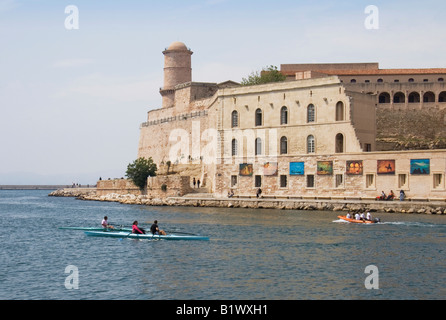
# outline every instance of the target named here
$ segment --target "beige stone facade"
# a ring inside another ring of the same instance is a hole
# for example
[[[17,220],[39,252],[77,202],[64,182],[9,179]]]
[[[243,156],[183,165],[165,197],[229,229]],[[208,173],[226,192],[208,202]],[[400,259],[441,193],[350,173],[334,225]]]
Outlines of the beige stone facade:
[[[226,197],[231,190],[238,196],[252,196],[261,187],[263,197],[277,197],[341,198],[350,197],[376,198],[383,190],[387,193],[393,190],[398,197],[399,190],[405,190],[407,197],[417,198],[446,199],[446,193],[444,181],[446,169],[446,150],[394,152],[379,152],[376,145],[377,127],[376,111],[380,104],[379,95],[381,89],[395,90],[396,82],[386,83],[378,82],[371,84],[372,79],[360,86],[345,77],[353,76],[362,81],[358,74],[346,74],[347,65],[337,67],[345,71],[343,75],[329,74],[322,68],[312,68],[290,69],[295,78],[284,82],[245,87],[231,81],[223,83],[203,83],[191,81],[189,60],[192,53],[184,44],[174,43],[164,53],[166,57],[164,87],[161,91],[164,107],[148,112],[147,121],[141,125],[138,157],[152,157],[159,166],[169,161],[174,164],[201,164],[200,179],[210,193],[217,197]],[[419,94],[427,90],[425,82],[418,83],[423,74],[419,74],[413,78],[417,83]],[[439,75],[435,74],[438,84],[436,101],[440,103],[442,86]],[[361,67],[371,73],[378,73],[376,64],[365,64]],[[378,172],[379,163],[385,168],[392,167],[386,172]],[[355,173],[349,171],[351,165],[361,166]],[[417,164],[429,169],[420,174]],[[389,77],[389,74],[376,74],[375,77]]]

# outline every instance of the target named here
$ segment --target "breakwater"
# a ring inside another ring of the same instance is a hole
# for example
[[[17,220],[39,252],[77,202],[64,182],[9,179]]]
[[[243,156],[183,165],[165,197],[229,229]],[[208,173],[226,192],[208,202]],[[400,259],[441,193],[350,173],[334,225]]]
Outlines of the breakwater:
[[[271,209],[294,210],[300,210],[337,211],[341,212],[354,211],[362,211],[417,214],[431,214],[446,215],[446,202],[442,201],[384,201],[353,199],[282,199],[260,198],[216,198],[209,194],[191,194],[179,197],[155,198],[143,195],[125,194],[112,193],[99,196],[95,194],[94,187],[89,190],[63,189],[51,193],[50,196],[71,196],[81,200],[98,201],[117,202],[125,204],[161,206],[184,206],[207,207],[234,208]]]

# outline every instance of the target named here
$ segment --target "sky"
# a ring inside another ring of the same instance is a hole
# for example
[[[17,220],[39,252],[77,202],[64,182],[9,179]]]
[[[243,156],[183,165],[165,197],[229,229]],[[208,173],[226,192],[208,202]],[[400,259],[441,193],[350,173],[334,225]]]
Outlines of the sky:
[[[446,67],[446,19],[442,16],[446,9],[446,2],[442,0],[408,1],[332,1],[194,0],[172,1],[130,0],[124,1],[74,0],[0,0],[0,184],[95,184],[98,179],[125,177],[126,166],[137,158],[140,124],[146,121],[147,111],[162,107],[159,89],[163,83],[163,50],[175,41],[184,42],[192,51],[192,81],[205,82],[239,81],[266,66],[293,63],[379,62],[381,68],[425,68]],[[378,14],[372,29],[369,17]],[[77,17],[72,10],[65,11],[68,6],[76,6]],[[374,5],[378,11],[365,11],[369,5]]]

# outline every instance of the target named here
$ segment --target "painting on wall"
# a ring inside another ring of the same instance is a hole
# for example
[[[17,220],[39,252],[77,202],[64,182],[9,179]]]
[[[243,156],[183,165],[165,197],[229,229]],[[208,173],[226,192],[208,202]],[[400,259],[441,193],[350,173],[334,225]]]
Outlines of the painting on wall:
[[[426,175],[430,174],[430,159],[411,159],[410,162],[410,173],[413,174],[419,174],[421,175],[426,174]]]
[[[239,167],[239,172],[240,176],[252,176],[253,174],[253,166],[252,164],[248,164],[244,163],[246,164],[240,164]]]
[[[289,171],[290,169],[290,175],[304,175],[305,172],[304,167],[304,162],[290,162]]]
[[[346,174],[349,175],[362,175],[363,173],[363,161],[361,160],[359,161],[346,161]]]
[[[395,160],[378,160],[377,163],[377,173],[380,174],[395,174]]]
[[[333,173],[333,161],[318,161],[317,164],[317,174],[320,175],[332,175]]]
[[[266,162],[263,167],[263,171],[265,176],[277,176],[278,172],[278,163],[276,162]]]

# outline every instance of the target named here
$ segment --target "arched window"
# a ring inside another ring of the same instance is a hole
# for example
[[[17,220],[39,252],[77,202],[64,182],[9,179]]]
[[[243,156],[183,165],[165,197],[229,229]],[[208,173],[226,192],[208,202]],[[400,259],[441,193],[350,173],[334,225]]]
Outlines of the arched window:
[[[307,138],[307,153],[315,153],[315,140],[313,135],[309,135]]]
[[[410,103],[419,103],[420,101],[420,94],[417,92],[412,92],[409,94],[408,101]]]
[[[261,138],[256,138],[255,143],[255,155],[261,155],[262,153],[262,142]]]
[[[282,138],[281,136],[280,143],[280,154],[287,154],[288,152],[288,147],[287,149],[288,144],[287,137],[283,136]]]
[[[336,113],[335,118],[336,116],[336,121],[341,121],[345,120],[344,117],[344,103],[340,101],[336,104]]]
[[[384,92],[379,95],[379,103],[381,104],[386,103],[390,103],[390,94],[386,92]]]
[[[262,118],[262,111],[261,109],[257,109],[255,113],[255,126],[262,126],[263,119]]]
[[[380,78],[376,81],[379,83],[383,83],[383,79],[381,78]]]
[[[444,82],[444,78],[438,78],[438,82]]]
[[[232,112],[231,121],[232,128],[238,127],[239,120],[238,117],[238,112],[235,110]]]
[[[281,125],[286,124],[288,124],[288,110],[286,106],[284,106],[281,108],[280,119],[280,123]]]
[[[344,138],[343,134],[339,133],[336,135],[335,144],[335,152],[338,153],[343,153],[344,151]]]
[[[394,94],[393,101],[395,103],[405,103],[405,97],[404,93],[400,92],[398,92]]]
[[[350,83],[356,83],[357,82],[356,79],[352,79],[351,78]]]
[[[232,156],[237,156],[238,154],[238,143],[236,139],[233,139],[232,142]]]
[[[440,93],[439,96],[439,102],[446,102],[446,91],[444,91]]]
[[[307,123],[314,122],[315,122],[315,108],[313,104],[310,104],[307,108]]]
[[[429,91],[430,92],[426,92],[423,97],[423,102],[428,103],[436,102],[435,101],[435,95],[434,93]]]
[[[410,83],[414,82],[414,79],[413,78],[409,78],[408,81],[408,82],[412,82]]]

